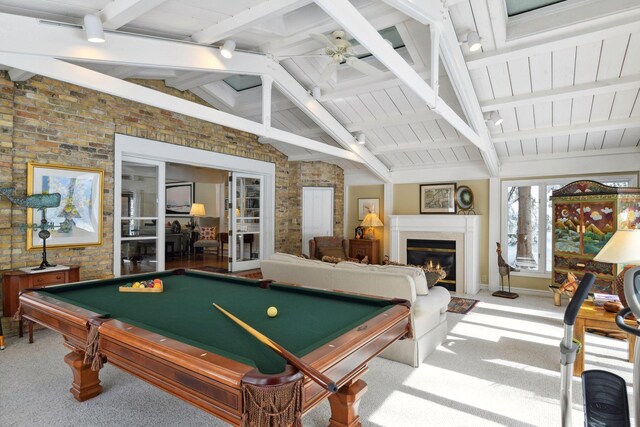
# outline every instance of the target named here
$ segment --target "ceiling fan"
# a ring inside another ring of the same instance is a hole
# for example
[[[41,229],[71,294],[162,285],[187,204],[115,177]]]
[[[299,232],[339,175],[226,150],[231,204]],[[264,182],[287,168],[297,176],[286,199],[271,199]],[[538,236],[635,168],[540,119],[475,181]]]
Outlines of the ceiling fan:
[[[327,56],[331,59],[328,65],[322,71],[316,83],[321,84],[327,81],[337,69],[338,65],[344,63],[366,75],[370,76],[381,75],[383,71],[359,59],[356,52],[353,48],[351,43],[345,37],[345,32],[341,30],[336,30],[331,33],[332,39],[323,34],[310,34],[310,37],[322,44],[324,47],[324,54],[316,55],[299,55],[302,56]]]

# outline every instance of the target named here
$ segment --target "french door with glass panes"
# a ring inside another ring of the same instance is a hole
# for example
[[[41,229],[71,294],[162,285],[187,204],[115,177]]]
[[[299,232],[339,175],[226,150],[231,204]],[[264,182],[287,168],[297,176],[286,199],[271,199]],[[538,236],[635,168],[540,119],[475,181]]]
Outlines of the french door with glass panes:
[[[241,271],[260,267],[260,262],[262,254],[262,241],[261,237],[263,232],[262,210],[263,204],[263,181],[261,176],[234,172],[230,174],[229,209],[229,250],[228,267],[229,271]]]
[[[164,231],[164,212],[159,208],[164,206],[164,163],[144,159],[123,157],[120,174],[121,178],[120,183],[116,187],[120,194],[120,198],[116,202],[116,220],[119,216],[121,226],[115,231],[120,233],[119,238],[120,243],[115,252],[121,261],[119,265],[120,271],[115,270],[116,276],[159,271],[164,265],[164,250],[159,249],[164,245],[164,237],[160,231]]]

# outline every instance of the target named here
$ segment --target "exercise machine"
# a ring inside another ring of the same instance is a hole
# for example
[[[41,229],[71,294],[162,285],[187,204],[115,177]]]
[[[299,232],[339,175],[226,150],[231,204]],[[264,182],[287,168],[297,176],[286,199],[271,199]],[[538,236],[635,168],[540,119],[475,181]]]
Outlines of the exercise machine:
[[[582,373],[583,402],[585,426],[605,426],[609,427],[624,426],[630,426],[628,401],[625,381],[617,375],[603,370],[589,370]],[[573,329],[577,315],[595,280],[595,275],[586,272],[567,308],[564,317],[564,335],[560,344],[561,354],[561,403],[562,427],[572,427],[571,405],[573,366],[580,343],[573,342]],[[640,320],[640,266],[629,269],[625,274],[624,291],[629,308],[622,309],[616,316],[616,323],[623,331],[640,337],[640,330],[625,324],[624,319],[631,312]],[[640,340],[636,340],[633,374],[633,389],[634,411],[636,426],[640,424],[640,403],[639,399],[640,361],[639,357],[640,345]]]

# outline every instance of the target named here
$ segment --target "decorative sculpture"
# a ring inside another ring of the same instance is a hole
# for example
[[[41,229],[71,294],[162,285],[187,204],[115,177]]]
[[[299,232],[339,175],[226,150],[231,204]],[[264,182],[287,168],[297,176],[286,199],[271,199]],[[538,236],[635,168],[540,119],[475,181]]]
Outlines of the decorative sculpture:
[[[494,296],[512,299],[518,298],[519,294],[510,292],[510,271],[519,271],[518,269],[508,264],[503,258],[501,254],[502,252],[500,243],[496,241],[497,249],[496,251],[498,259],[498,267],[499,273],[501,277],[501,290],[497,291],[492,294]],[[508,282],[508,291],[504,291],[504,278],[506,275]]]
[[[55,224],[50,224],[46,218],[46,209],[60,206],[61,196],[59,193],[44,194],[39,194],[24,196],[16,196],[14,188],[8,187],[0,188],[0,194],[6,197],[12,204],[22,207],[36,209],[42,211],[42,218],[39,225],[35,224],[21,224],[20,227],[26,229],[40,230],[38,236],[42,239],[43,243],[42,262],[35,270],[42,270],[48,267],[54,267],[55,265],[50,264],[47,259],[46,248],[46,241],[51,235],[49,230],[54,228]]]

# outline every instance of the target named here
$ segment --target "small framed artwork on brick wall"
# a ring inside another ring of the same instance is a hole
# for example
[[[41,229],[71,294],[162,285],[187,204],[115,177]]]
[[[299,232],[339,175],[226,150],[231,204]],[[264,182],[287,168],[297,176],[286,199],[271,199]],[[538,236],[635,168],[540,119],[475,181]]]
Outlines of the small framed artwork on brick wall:
[[[51,235],[47,240],[47,247],[82,247],[102,244],[103,228],[103,170],[81,167],[28,163],[27,194],[56,193],[61,194],[61,201],[58,207],[46,209],[46,219],[55,226],[50,231]],[[44,244],[37,231],[29,227],[27,234],[27,250],[41,249]],[[42,218],[42,210],[27,209],[27,224],[39,224]]]
[[[456,209],[457,209],[455,201],[456,185],[455,183],[451,183],[447,184],[426,184],[420,185],[420,214],[439,214],[456,213]]]

